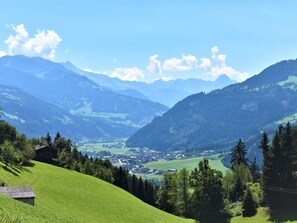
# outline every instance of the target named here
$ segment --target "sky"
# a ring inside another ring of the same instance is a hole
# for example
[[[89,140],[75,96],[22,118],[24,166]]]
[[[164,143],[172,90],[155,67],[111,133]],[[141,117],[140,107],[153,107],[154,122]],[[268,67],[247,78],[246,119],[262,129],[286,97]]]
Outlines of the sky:
[[[40,56],[55,62],[63,62],[70,61],[78,68],[119,78],[124,80],[150,82],[159,79],[167,80],[174,79],[198,78],[206,80],[216,80],[222,73],[238,81],[242,81],[260,72],[267,67],[282,60],[297,58],[297,1],[282,0],[278,1],[252,0],[208,0],[92,0],[44,0],[40,1],[28,0],[0,0],[0,56],[22,54],[29,56]]]

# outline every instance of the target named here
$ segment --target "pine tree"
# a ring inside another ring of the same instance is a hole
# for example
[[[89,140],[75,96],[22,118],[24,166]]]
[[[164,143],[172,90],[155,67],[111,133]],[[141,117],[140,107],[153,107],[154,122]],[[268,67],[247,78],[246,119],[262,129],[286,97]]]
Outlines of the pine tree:
[[[52,139],[49,133],[49,131],[46,136],[46,142],[48,146],[52,146]]]
[[[245,144],[243,143],[241,139],[239,139],[236,145],[231,151],[231,168],[234,169],[234,167],[238,165],[243,164],[246,166],[248,166],[246,157],[247,152],[245,148]]]
[[[249,167],[250,172],[253,178],[253,182],[259,182],[260,178],[261,178],[260,169],[257,163],[256,158],[256,156],[253,161]]]
[[[257,208],[257,205],[254,199],[253,198],[252,194],[249,188],[248,188],[244,197],[243,202],[243,216],[246,217],[254,216],[255,215],[257,211],[256,206]]]

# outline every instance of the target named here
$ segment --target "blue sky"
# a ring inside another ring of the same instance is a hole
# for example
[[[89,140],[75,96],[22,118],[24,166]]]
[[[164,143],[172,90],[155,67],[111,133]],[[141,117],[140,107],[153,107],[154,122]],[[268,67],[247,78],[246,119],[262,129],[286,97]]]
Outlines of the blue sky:
[[[13,54],[23,54],[31,56],[41,56],[59,62],[69,60],[79,68],[90,70],[126,80],[151,81],[159,78],[168,79],[195,77],[212,80],[224,72],[233,79],[242,80],[259,72],[270,65],[284,59],[295,59],[297,54],[297,1],[242,1],[156,0],[108,0],[104,1],[76,0],[28,1],[0,0],[0,55]]]

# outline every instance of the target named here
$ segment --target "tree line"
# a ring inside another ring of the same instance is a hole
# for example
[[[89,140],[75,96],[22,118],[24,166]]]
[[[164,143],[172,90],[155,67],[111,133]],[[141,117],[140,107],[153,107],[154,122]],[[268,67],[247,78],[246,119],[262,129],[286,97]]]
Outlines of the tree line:
[[[259,146],[263,154],[263,164],[261,172],[256,160],[250,161],[246,158],[247,151],[244,143],[240,138],[232,150],[230,158],[231,168],[224,175],[220,172],[211,168],[207,159],[199,162],[198,167],[191,171],[184,169],[176,173],[165,172],[163,182],[158,192],[157,205],[163,210],[181,216],[193,218],[203,222],[213,222],[239,215],[247,216],[251,216],[255,215],[259,206],[268,206],[272,214],[290,210],[294,211],[297,207],[297,127],[288,123],[284,126],[280,125],[278,129],[273,135],[271,145],[267,133],[262,134]]]

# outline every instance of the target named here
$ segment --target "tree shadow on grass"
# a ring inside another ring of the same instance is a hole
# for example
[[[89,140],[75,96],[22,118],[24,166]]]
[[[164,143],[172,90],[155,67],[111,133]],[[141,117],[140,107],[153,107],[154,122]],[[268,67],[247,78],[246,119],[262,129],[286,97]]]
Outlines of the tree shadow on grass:
[[[22,171],[23,170],[27,172],[32,173],[32,171],[26,167],[22,167]]]
[[[230,216],[226,214],[223,214],[225,215],[221,215],[216,217],[211,218],[211,217],[207,219],[199,220],[199,223],[230,223]]]
[[[15,176],[19,176],[18,172],[19,173],[18,171],[14,171],[14,169],[12,169],[6,166],[2,166],[2,168],[6,171],[11,173]]]
[[[290,221],[296,221],[297,219],[297,214],[296,209],[295,209],[291,208],[293,209],[289,209],[283,210],[285,209],[279,210],[275,210],[270,212],[270,217],[269,221],[279,223]]]

